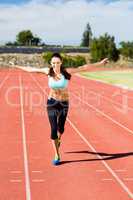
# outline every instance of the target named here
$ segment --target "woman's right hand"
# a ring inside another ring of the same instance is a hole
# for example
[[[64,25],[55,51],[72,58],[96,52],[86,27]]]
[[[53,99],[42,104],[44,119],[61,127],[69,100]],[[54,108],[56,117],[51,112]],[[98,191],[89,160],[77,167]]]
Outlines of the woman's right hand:
[[[16,65],[11,61],[9,62],[10,66],[10,67],[15,68],[21,69],[21,66]]]
[[[11,67],[15,67],[15,64],[11,61],[9,61],[10,68]]]
[[[14,64],[14,62],[10,61],[9,63],[10,67],[15,68],[19,68],[19,66]]]

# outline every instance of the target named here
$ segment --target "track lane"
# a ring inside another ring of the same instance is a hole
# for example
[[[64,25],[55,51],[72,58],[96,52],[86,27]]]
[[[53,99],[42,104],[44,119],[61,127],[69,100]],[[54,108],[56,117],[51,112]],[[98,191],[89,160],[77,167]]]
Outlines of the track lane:
[[[130,192],[129,191],[129,193],[130,193]],[[132,195],[132,194],[131,193],[131,195]]]
[[[99,94],[104,97],[105,97],[106,100],[109,101],[109,99],[119,104],[121,104],[123,103],[122,99],[122,95],[126,95],[128,98],[128,103],[129,109],[131,108],[132,111],[133,107],[133,90],[130,90],[115,86],[115,85],[102,82],[103,81],[91,80],[77,74],[76,76],[73,76],[73,84],[79,84],[79,88],[86,87],[92,92],[98,93]]]
[[[0,198],[6,200],[25,200],[25,187],[23,161],[23,153],[21,131],[20,110],[20,104],[18,84],[18,79],[15,75],[11,76],[11,74],[4,73],[5,79],[7,74],[8,77],[0,89],[1,90],[0,101],[1,109],[0,116],[1,126],[0,139],[1,137],[0,144],[0,158],[1,166],[0,175],[1,179],[0,184]],[[17,105],[14,104],[19,104]]]

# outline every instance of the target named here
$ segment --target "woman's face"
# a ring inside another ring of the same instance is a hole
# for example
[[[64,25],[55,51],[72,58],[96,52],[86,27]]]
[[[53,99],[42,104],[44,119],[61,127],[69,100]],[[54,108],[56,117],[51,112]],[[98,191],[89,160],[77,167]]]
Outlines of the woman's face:
[[[51,60],[51,66],[53,67],[53,71],[57,74],[61,73],[60,72],[60,70],[62,62],[60,59],[61,58],[55,57],[54,56]]]

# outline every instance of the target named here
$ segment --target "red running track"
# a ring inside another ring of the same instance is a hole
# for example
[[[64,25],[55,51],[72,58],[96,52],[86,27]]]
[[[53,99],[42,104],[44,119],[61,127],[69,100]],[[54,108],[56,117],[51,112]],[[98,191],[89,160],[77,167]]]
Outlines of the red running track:
[[[78,200],[105,200],[113,198],[117,200],[126,200],[133,199],[133,145],[132,104],[131,100],[125,110],[121,97],[120,88],[98,82],[87,80],[74,75],[69,85],[70,97],[70,108],[62,143],[61,148],[62,163],[58,166],[54,166],[50,163],[53,157],[53,151],[51,142],[49,138],[49,125],[46,110],[46,103],[48,91],[47,82],[47,78],[42,74],[32,73],[28,73],[17,70],[0,71],[0,100],[1,110],[0,114],[1,122],[0,158],[1,164],[0,176],[1,180],[0,186],[0,199],[5,200],[69,200],[77,199]],[[126,93],[126,97],[129,99],[133,97],[132,91]],[[119,96],[112,95],[113,92],[119,93]],[[96,93],[101,95],[99,100],[96,95]]]

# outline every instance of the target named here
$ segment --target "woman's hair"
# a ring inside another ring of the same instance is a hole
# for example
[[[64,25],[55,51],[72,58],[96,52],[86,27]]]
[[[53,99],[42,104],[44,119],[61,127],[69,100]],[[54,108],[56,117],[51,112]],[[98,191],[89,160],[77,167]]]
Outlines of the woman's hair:
[[[62,64],[60,70],[63,75],[64,75],[65,79],[66,79],[70,80],[71,78],[71,74],[67,72],[67,71],[63,66]],[[62,62],[63,60],[62,56],[58,53],[53,53],[52,58],[51,56],[51,60],[53,57],[59,58]],[[54,67],[50,67],[49,74],[47,74],[54,77],[55,75],[53,68]]]

